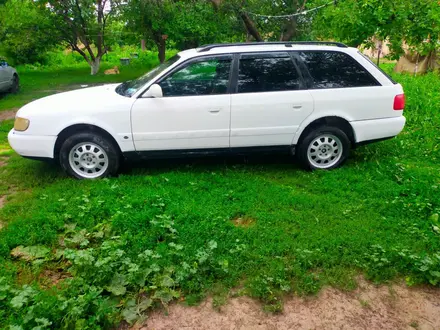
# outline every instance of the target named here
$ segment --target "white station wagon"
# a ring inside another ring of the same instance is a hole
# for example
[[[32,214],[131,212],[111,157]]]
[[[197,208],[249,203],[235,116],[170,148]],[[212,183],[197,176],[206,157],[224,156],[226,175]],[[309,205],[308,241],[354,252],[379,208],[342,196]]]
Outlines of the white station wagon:
[[[320,42],[267,42],[258,43],[216,44],[183,51],[138,79],[117,85],[108,85],[67,92],[43,98],[26,105],[17,112],[14,128],[8,135],[10,145],[21,156],[36,159],[55,159],[71,175],[77,178],[99,178],[115,174],[124,158],[140,157],[144,159],[214,154],[284,152],[296,155],[299,162],[307,169],[330,169],[338,167],[347,159],[350,149],[358,145],[393,137],[400,133],[406,123],[403,114],[405,100],[402,86],[396,83],[356,49],[340,43]]]

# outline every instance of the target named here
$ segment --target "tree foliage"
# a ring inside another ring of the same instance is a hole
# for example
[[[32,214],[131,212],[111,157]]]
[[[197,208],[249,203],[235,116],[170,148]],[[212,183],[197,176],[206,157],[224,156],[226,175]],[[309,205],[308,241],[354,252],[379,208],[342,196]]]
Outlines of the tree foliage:
[[[211,0],[212,4],[221,11],[229,15],[234,15],[241,23],[248,35],[248,39],[252,38],[256,41],[276,40],[287,41],[294,39],[301,39],[308,34],[308,29],[312,20],[313,15],[301,13],[307,10],[318,7],[329,2],[322,0]]]
[[[4,53],[9,59],[18,64],[39,61],[46,51],[56,44],[58,40],[51,31],[56,31],[56,27],[50,19],[45,15],[45,11],[31,2],[18,0],[10,0],[3,5],[0,2],[0,53]]]
[[[438,42],[440,30],[440,6],[437,1],[427,0],[396,0],[392,1],[372,0],[345,0],[338,2],[337,6],[328,7],[320,13],[314,22],[314,34],[320,37],[342,40],[353,46],[357,46],[367,41],[371,36],[376,36],[383,40],[388,39],[395,54],[398,55],[402,53],[404,43],[413,48],[423,53],[427,53],[438,47]]]
[[[143,38],[152,40],[159,50],[159,58],[161,62],[165,59],[165,51],[167,43],[171,43],[180,49],[195,47],[205,43],[219,42],[234,38],[234,36],[242,34],[236,26],[234,20],[227,16],[217,13],[208,1],[200,0],[186,0],[182,1],[168,0],[130,0],[123,6],[124,18],[127,21],[130,31],[135,31]]]
[[[423,54],[431,53],[438,48],[440,29],[440,3],[430,0],[341,0],[333,2],[326,0],[112,0],[0,0],[0,48],[17,61],[22,63],[35,61],[48,49],[56,44],[67,45],[82,56],[91,66],[93,75],[98,71],[101,58],[114,44],[139,43],[140,39],[145,39],[148,45],[157,47],[159,51],[159,60],[164,61],[166,47],[181,49],[196,47],[202,44],[218,42],[323,39],[343,41],[354,47],[367,42],[373,36],[390,41],[392,50],[396,56],[402,53],[404,44]]]

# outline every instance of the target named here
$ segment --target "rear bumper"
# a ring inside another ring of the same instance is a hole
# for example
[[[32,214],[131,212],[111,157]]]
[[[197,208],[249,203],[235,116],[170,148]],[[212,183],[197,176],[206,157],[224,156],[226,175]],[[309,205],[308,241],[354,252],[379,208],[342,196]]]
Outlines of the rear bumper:
[[[8,135],[8,141],[11,146],[19,155],[30,158],[54,158],[54,148],[57,136],[39,136],[22,134],[12,129]]]
[[[406,119],[403,115],[398,117],[387,118],[374,120],[356,121],[350,122],[353,128],[355,134],[356,142],[360,144],[367,141],[381,140],[393,137],[397,135],[402,131],[406,123]]]

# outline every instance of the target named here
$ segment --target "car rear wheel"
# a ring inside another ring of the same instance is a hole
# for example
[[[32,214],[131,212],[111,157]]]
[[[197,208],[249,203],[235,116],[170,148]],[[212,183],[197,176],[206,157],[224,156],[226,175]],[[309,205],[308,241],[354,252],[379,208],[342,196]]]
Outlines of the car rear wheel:
[[[18,92],[19,88],[19,78],[17,74],[14,74],[13,78],[12,79],[12,84],[10,89],[10,93],[14,93]]]
[[[322,126],[310,132],[301,141],[297,149],[297,156],[299,161],[304,168],[313,170],[316,169],[331,169],[339,167],[345,162],[349,155],[350,141],[346,133],[342,130],[336,127],[328,126]]]
[[[60,151],[60,163],[64,170],[69,174],[79,179],[94,179],[101,178],[115,174],[119,167],[120,159],[118,150],[111,141],[100,135],[93,133],[78,133],[66,139],[63,144]]]

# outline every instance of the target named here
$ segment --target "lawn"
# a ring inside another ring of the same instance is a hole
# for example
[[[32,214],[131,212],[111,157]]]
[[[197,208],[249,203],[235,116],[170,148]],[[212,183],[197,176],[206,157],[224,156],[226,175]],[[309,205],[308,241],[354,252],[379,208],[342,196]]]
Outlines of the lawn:
[[[8,150],[6,136],[12,121],[2,122],[0,128],[0,175],[0,194],[8,194],[7,204],[0,210],[0,220],[3,228],[0,232],[0,326],[16,325],[27,329],[35,326],[57,328],[106,328],[125,322],[133,323],[146,316],[151,308],[161,308],[173,300],[193,305],[208,295],[213,295],[215,307],[225,303],[232,287],[239,293],[260,299],[268,311],[281,311],[283,297],[290,294],[305,295],[315,294],[327,284],[347,291],[356,287],[356,278],[361,274],[372,281],[381,283],[402,278],[410,285],[425,283],[438,286],[440,282],[440,117],[438,113],[440,102],[440,77],[432,73],[422,77],[394,74],[394,78],[404,85],[407,97],[407,127],[397,138],[355,149],[344,167],[333,171],[305,172],[289,157],[213,158],[126,164],[117,178],[94,181],[78,181],[67,177],[56,166],[23,159]],[[71,75],[76,83],[83,83],[79,71]],[[71,82],[70,78],[60,74],[58,81]],[[47,84],[43,74],[38,79]]]
[[[136,78],[147,72],[159,63],[155,52],[146,52],[138,59],[132,59],[130,65],[126,66],[121,66],[118,62],[118,58],[115,57],[108,61],[102,63],[100,72],[94,76],[90,76],[90,68],[85,62],[54,65],[48,66],[42,66],[24,65],[16,67],[18,73],[20,77],[20,91],[14,95],[6,95],[0,96],[0,111],[19,108],[30,101],[59,92],[71,89],[81,88],[82,85],[91,85],[120,82]],[[118,75],[105,75],[104,71],[117,65],[121,73]],[[174,55],[177,51],[171,50],[167,55],[167,57]],[[72,59],[71,56],[66,59]]]

